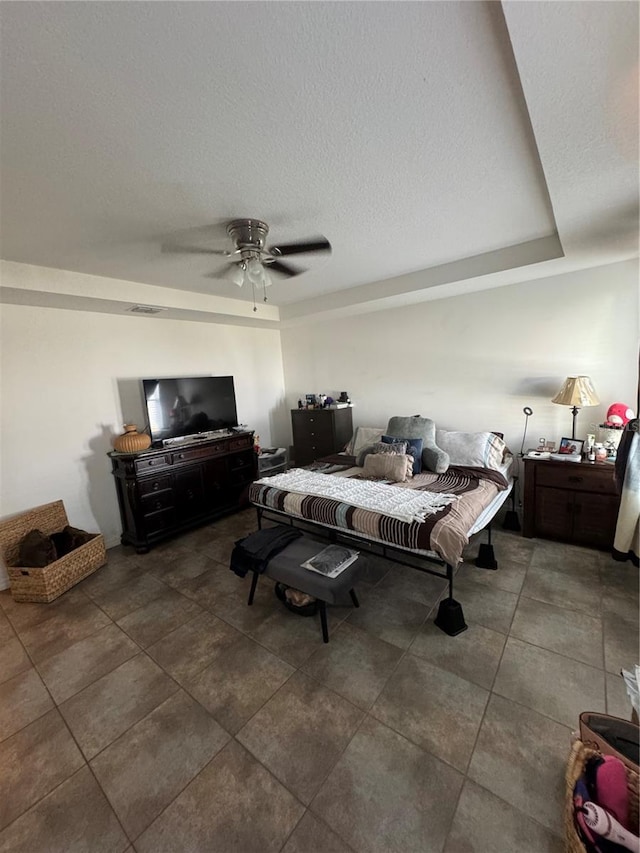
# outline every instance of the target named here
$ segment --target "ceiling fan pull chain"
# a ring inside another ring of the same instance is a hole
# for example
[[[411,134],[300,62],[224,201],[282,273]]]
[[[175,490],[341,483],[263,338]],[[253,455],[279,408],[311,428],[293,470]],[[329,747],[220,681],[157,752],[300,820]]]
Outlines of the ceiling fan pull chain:
[[[266,281],[263,273],[263,280],[262,278],[263,284],[263,300],[266,304],[267,300],[266,289]]]
[[[255,298],[255,285],[253,281],[251,281],[252,290],[253,298],[253,312],[257,312],[257,308]]]

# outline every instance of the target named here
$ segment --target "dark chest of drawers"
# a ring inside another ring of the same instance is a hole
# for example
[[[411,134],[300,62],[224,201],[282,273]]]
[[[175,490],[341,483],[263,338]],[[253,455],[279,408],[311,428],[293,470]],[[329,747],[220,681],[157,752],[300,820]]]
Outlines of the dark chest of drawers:
[[[311,410],[299,409],[291,411],[295,466],[301,466],[307,465],[319,458],[341,451],[351,438],[352,432],[352,411],[350,407],[339,409],[317,409]]]
[[[133,454],[111,453],[112,471],[114,476],[123,530],[121,540],[124,545],[133,545],[140,554],[162,540],[236,510],[245,504],[248,485],[256,478],[257,468],[256,454],[253,448],[253,433],[249,432],[227,437]]]
[[[610,548],[613,544],[620,497],[616,488],[613,465],[605,463],[570,462],[525,459],[525,474],[523,536],[554,539],[593,547]]]

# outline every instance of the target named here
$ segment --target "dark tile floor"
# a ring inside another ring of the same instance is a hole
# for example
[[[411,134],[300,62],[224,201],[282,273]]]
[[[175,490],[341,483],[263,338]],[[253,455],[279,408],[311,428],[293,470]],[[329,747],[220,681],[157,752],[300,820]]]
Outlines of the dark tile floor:
[[[449,853],[541,853],[562,850],[563,773],[571,734],[581,710],[604,710],[627,717],[631,714],[619,670],[638,662],[638,572],[595,551],[524,538],[497,528],[495,539],[499,570],[491,573],[464,562],[458,573],[456,595],[463,604],[470,630],[455,638],[444,636],[432,622],[444,582],[373,556],[361,555],[360,610],[346,605],[329,609],[330,644],[323,645],[317,618],[305,619],[284,610],[268,581],[260,582],[253,608],[245,606],[249,586],[226,568],[234,540],[255,528],[254,513],[248,510],[137,557],[130,549],[111,549],[107,565],[50,605],[15,604],[9,592],[0,593],[0,846],[2,853],[194,853],[201,850],[222,853],[404,853],[438,851]]]

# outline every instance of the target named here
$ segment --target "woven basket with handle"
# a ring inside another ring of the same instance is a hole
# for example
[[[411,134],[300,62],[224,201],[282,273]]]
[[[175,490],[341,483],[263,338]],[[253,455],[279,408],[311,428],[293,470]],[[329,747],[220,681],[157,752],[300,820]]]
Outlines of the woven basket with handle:
[[[27,533],[36,528],[47,535],[60,531],[68,524],[67,515],[62,501],[56,501],[30,510],[0,523],[0,549],[7,566],[13,598],[19,602],[50,602],[98,568],[106,563],[106,552],[103,536],[96,533],[90,541],[43,568],[18,567],[20,542]]]
[[[601,755],[600,751],[577,739],[574,743],[568,761],[565,775],[566,787],[565,810],[565,841],[567,853],[585,853],[585,847],[581,840],[575,827],[574,816],[573,795],[575,784],[582,775],[587,761],[590,757]],[[637,833],[638,821],[639,789],[639,775],[626,766],[628,792],[630,809],[629,813],[631,826],[636,828]]]

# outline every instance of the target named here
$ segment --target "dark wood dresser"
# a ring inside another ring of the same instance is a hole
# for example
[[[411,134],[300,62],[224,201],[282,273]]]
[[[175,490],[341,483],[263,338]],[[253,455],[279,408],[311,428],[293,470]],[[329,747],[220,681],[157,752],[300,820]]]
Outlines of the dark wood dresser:
[[[337,409],[296,409],[291,411],[292,426],[295,466],[302,466],[307,465],[319,458],[341,451],[350,439],[353,431],[352,424],[352,407]]]
[[[121,540],[124,545],[133,545],[140,554],[162,540],[236,510],[245,504],[247,487],[257,476],[257,458],[253,446],[253,432],[247,432],[229,436],[131,454],[114,452],[109,454],[112,463],[123,530]]]
[[[600,548],[610,548],[613,544],[620,497],[617,492],[614,480],[614,466],[607,463],[571,462],[525,459],[525,476],[523,518],[523,535],[527,537],[540,537]]]

